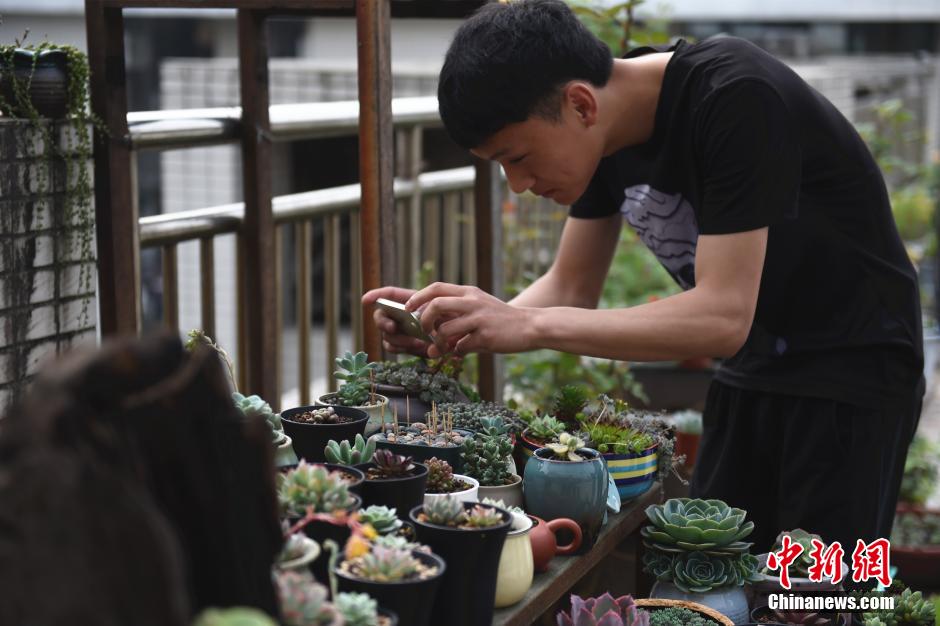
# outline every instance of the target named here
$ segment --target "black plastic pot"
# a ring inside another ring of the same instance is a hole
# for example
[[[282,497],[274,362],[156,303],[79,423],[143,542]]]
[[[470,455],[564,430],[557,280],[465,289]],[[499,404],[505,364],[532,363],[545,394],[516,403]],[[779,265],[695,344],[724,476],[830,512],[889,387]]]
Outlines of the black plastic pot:
[[[348,440],[353,441],[357,434],[363,434],[369,417],[363,410],[347,407],[333,407],[336,413],[342,416],[352,417],[354,421],[338,424],[312,424],[296,422],[290,418],[308,411],[324,407],[316,407],[311,405],[293,408],[281,413],[283,427],[286,434],[292,438],[294,450],[298,457],[310,462],[323,463],[326,459],[324,450],[328,442],[332,439],[337,441]]]
[[[498,566],[503,546],[513,518],[507,511],[488,505],[479,505],[489,508],[496,508],[503,514],[503,524],[494,527],[482,529],[462,529],[431,524],[419,521],[418,516],[424,507],[420,505],[412,509],[409,515],[416,528],[418,542],[430,546],[434,553],[444,559],[448,566],[442,581],[442,590],[435,600],[432,612],[432,624],[451,626],[490,626],[493,616]],[[466,509],[474,508],[479,503],[463,503]]]
[[[426,565],[438,567],[438,575],[427,579],[392,583],[374,582],[351,577],[335,568],[339,590],[345,592],[361,592],[366,593],[375,599],[381,607],[390,609],[398,615],[399,623],[403,626],[426,626],[430,623],[432,604],[447,568],[444,560],[436,555],[413,550],[413,555]]]
[[[320,556],[311,564],[311,571],[318,582],[329,585],[328,573],[330,555],[323,542],[329,539],[335,541],[338,547],[342,551],[351,533],[349,527],[344,524],[335,524],[323,521],[313,521],[304,526],[303,530],[306,535],[320,544],[321,550]],[[345,510],[351,512],[358,510],[362,504],[360,495],[352,494],[355,503]],[[289,519],[291,526],[297,523],[301,518],[295,517]]]
[[[384,441],[376,437],[374,441],[377,449],[384,448],[401,455],[411,456],[415,461],[424,462],[434,457],[449,463],[455,473],[461,473],[463,466],[463,460],[461,456],[462,446],[438,447]],[[472,431],[457,429],[453,431],[467,437],[475,436]]]
[[[428,474],[428,470],[426,466],[420,463],[414,463],[414,469],[412,475],[403,478],[379,480],[371,480],[367,477],[361,486],[361,493],[364,507],[375,505],[384,506],[396,509],[397,516],[403,520],[408,520],[408,512],[413,508],[423,503]],[[375,467],[374,463],[370,462],[354,466],[367,476],[370,468]]]
[[[64,50],[52,49],[40,52],[33,62],[37,54],[32,50],[16,49],[13,54],[13,74],[22,86],[29,84],[28,98],[41,117],[56,119],[66,117],[68,103],[68,58]],[[0,67],[0,92],[7,103],[14,107],[16,115],[26,116],[27,112],[20,109],[14,93],[13,80],[7,67]]]
[[[385,616],[389,618],[390,622],[390,626],[397,626],[401,623],[396,613],[390,610],[379,607],[378,612],[380,616]]]

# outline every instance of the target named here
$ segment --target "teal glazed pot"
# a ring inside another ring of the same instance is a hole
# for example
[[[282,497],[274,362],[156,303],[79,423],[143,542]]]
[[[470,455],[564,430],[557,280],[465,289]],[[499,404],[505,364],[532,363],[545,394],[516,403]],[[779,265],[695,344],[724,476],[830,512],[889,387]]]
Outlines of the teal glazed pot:
[[[524,492],[526,512],[547,521],[560,518],[569,518],[577,522],[582,531],[583,539],[579,552],[585,552],[595,543],[604,519],[607,502],[608,480],[607,469],[603,459],[597,451],[585,448],[578,450],[584,461],[566,461],[553,459],[551,449],[541,448],[528,458],[524,472]]]

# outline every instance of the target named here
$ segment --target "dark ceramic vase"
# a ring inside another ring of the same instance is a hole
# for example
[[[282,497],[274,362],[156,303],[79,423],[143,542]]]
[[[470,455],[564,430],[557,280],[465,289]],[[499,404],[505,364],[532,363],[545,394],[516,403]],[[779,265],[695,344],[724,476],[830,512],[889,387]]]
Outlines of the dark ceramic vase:
[[[22,86],[29,85],[28,98],[41,117],[59,119],[66,116],[68,104],[68,59],[65,51],[53,49],[40,52],[37,56],[32,50],[18,49],[13,52],[13,74]],[[0,67],[0,89],[5,101],[16,109],[15,113],[23,118],[27,115],[26,111],[21,110],[16,99],[12,79],[8,67]]]
[[[282,423],[285,433],[292,438],[294,450],[298,458],[315,463],[323,463],[326,459],[324,450],[330,440],[342,441],[346,440],[353,441],[357,434],[363,434],[368,420],[368,414],[361,410],[348,407],[333,407],[338,415],[354,418],[349,422],[334,424],[310,424],[293,421],[292,417],[322,407],[310,406],[302,406],[287,410],[281,413]]]
[[[376,466],[373,462],[355,465],[367,477],[361,486],[361,491],[363,502],[366,507],[375,505],[395,508],[398,517],[403,520],[408,520],[408,512],[413,508],[423,502],[428,476],[428,470],[426,466],[420,463],[414,463],[415,468],[411,475],[401,478],[374,480],[368,479],[368,470]]]
[[[555,460],[550,449],[541,447],[528,460],[524,471],[526,512],[548,521],[559,518],[571,518],[581,527],[583,538],[579,553],[585,552],[593,546],[600,531],[607,505],[608,476],[604,460],[597,451],[585,448],[579,449],[578,453],[585,457],[584,461]]]
[[[511,514],[499,508],[504,522],[494,527],[478,529],[463,529],[437,525],[419,521],[417,516],[424,510],[422,505],[410,510],[410,518],[415,525],[418,541],[428,546],[447,563],[447,569],[443,577],[441,590],[434,601],[431,623],[436,625],[457,626],[489,626],[493,620],[498,566],[503,546],[512,521]],[[466,510],[478,505],[489,508],[498,508],[476,503],[463,503]]]
[[[375,599],[381,607],[390,609],[398,615],[399,623],[403,626],[426,626],[431,623],[431,610],[434,599],[447,568],[443,560],[436,555],[414,550],[413,555],[427,566],[436,566],[438,570],[437,574],[425,580],[419,580],[389,583],[377,582],[355,578],[340,571],[338,567],[333,569],[337,577],[339,591],[356,592],[366,593]]]

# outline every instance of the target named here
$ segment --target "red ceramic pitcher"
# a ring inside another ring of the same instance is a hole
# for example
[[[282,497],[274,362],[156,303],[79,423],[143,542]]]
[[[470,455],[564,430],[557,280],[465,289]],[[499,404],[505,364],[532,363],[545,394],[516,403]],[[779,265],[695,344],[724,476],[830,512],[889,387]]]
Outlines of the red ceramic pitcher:
[[[527,515],[534,522],[529,534],[533,555],[534,571],[539,572],[545,572],[551,559],[556,555],[566,555],[573,554],[580,547],[582,540],[582,533],[579,525],[574,520],[566,518],[559,518],[547,522],[535,516]],[[570,544],[558,546],[556,538],[556,532],[562,529],[570,531],[574,536]]]

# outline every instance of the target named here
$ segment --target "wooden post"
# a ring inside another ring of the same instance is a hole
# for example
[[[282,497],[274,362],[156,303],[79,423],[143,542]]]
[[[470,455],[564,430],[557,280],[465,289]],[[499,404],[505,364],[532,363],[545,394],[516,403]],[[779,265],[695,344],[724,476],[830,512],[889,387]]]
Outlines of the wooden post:
[[[474,190],[475,206],[474,220],[477,267],[477,284],[481,289],[498,297],[502,297],[502,248],[501,195],[500,178],[497,164],[474,158],[475,184]],[[495,354],[479,354],[479,391],[483,399],[496,402],[502,401],[502,388],[501,359]]]
[[[103,0],[86,0],[86,31],[89,48],[91,110],[105,123],[109,134],[97,129],[94,133],[94,183],[98,270],[99,327],[102,335],[136,334],[140,326],[140,265],[137,205],[133,196],[130,146],[128,140],[123,13],[120,7],[105,7]]]
[[[391,109],[390,22],[390,0],[356,0],[358,59],[359,111],[359,165],[362,190],[361,203],[361,233],[363,289],[367,291],[383,285],[394,285],[398,283],[396,257],[394,248],[393,129]],[[371,360],[379,360],[382,354],[379,330],[372,323],[371,310],[363,315],[365,349]]]
[[[247,388],[244,393],[258,393],[276,409],[280,407],[280,393],[277,377],[277,327],[274,225],[271,197],[271,141],[269,116],[268,61],[267,33],[264,12],[238,9],[238,24],[240,88],[242,110],[242,154],[245,215],[243,232],[245,253],[242,258],[246,280],[244,294],[247,346]]]

